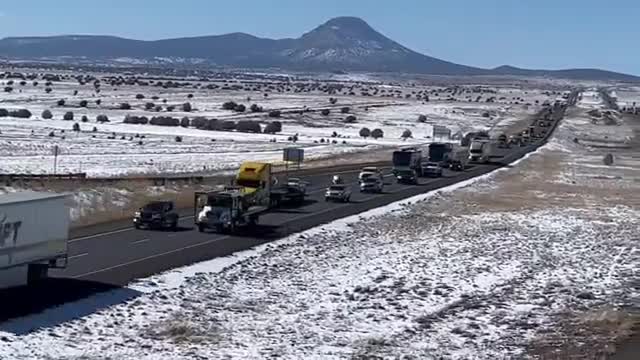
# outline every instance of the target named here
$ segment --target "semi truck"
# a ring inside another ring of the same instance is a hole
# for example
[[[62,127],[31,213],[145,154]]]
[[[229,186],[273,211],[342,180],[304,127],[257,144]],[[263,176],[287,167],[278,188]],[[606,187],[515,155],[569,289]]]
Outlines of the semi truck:
[[[260,216],[270,209],[288,203],[299,204],[303,202],[305,197],[305,188],[293,184],[287,183],[281,186],[276,186],[272,171],[272,165],[268,163],[254,162],[245,162],[241,166],[231,186],[227,186],[222,190],[207,192],[195,192],[194,197],[194,207],[195,223],[199,231],[203,232],[208,229],[213,229],[217,232],[226,232],[233,233],[239,227],[253,226],[258,223]]]
[[[33,284],[46,278],[50,268],[66,268],[68,260],[68,241],[70,217],[70,212],[66,205],[66,195],[58,194],[27,191],[0,195],[0,289]]]
[[[491,140],[485,139],[476,139],[471,142],[469,149],[469,155],[468,160],[471,162],[481,163],[485,163],[489,162],[492,155],[494,151],[494,144]]]
[[[428,151],[428,162],[436,163],[440,164],[440,166],[444,167],[448,167],[448,163],[449,155],[453,148],[452,144],[446,143],[433,143],[429,144]]]
[[[393,152],[392,162],[393,166],[392,171],[398,182],[403,183],[417,183],[417,177],[422,175],[421,165],[422,159],[422,152],[415,148],[406,148]]]

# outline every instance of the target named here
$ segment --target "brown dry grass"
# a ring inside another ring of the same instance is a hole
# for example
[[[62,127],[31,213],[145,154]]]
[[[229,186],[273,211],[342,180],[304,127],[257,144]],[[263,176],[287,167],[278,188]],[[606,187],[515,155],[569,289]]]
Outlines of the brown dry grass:
[[[563,319],[559,321],[554,331],[534,340],[530,347],[530,355],[543,360],[586,359],[610,359],[618,350],[617,345],[635,334],[640,323],[640,314],[626,310],[610,308],[604,308],[588,311],[584,313],[568,314]]]

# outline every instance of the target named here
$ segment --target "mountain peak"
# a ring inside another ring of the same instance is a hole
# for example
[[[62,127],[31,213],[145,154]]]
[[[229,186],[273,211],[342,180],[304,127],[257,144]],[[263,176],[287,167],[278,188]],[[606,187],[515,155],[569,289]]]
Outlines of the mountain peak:
[[[370,25],[362,19],[357,17],[345,16],[340,17],[336,17],[329,20],[325,22],[324,26],[332,26],[352,28],[364,28],[371,29]]]

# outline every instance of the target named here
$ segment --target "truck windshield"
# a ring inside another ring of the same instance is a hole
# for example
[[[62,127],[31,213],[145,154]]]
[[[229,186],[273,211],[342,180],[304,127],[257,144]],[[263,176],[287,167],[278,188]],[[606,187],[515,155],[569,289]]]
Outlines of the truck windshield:
[[[242,179],[238,179],[236,182],[237,185],[243,187],[252,188],[256,188],[256,189],[261,187],[261,182],[258,180],[252,180]]]
[[[144,206],[143,210],[145,211],[152,212],[162,211],[164,207],[164,203],[156,202],[152,203],[150,203]]]
[[[212,207],[232,207],[232,198],[227,196],[213,196],[208,198],[208,205]]]
[[[344,190],[344,186],[331,186],[329,189],[329,190],[334,191],[342,191]]]
[[[393,153],[393,158],[392,160],[394,165],[410,165],[412,153],[411,152],[403,151],[398,151]]]

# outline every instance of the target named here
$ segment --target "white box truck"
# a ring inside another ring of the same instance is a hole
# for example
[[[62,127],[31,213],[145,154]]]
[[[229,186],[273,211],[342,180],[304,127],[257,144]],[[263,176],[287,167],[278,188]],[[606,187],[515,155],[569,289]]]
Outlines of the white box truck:
[[[0,195],[0,289],[31,284],[46,277],[50,268],[65,268],[68,260],[67,250],[70,218],[69,210],[65,203],[67,195],[36,192],[19,192]]]

